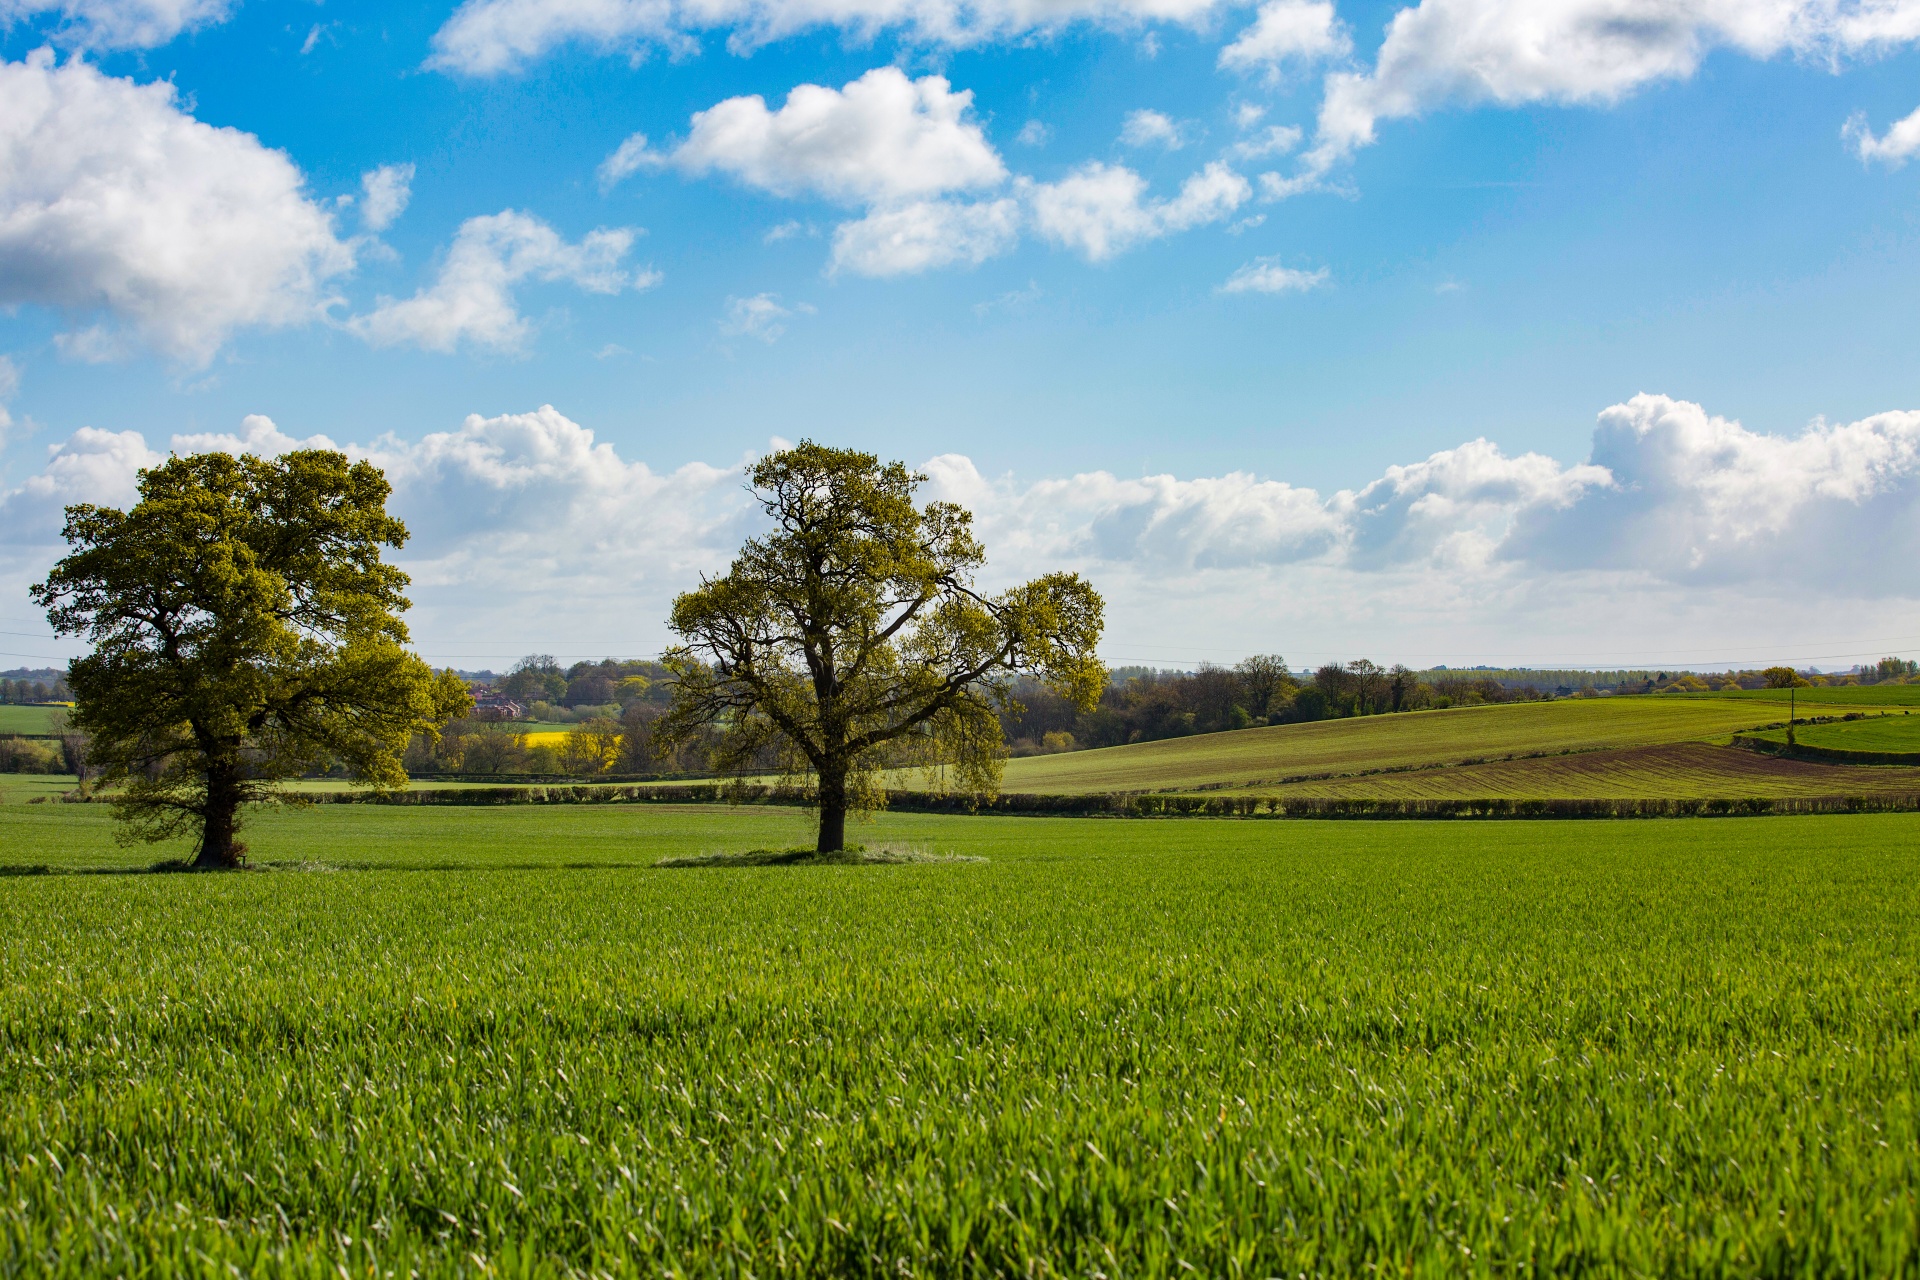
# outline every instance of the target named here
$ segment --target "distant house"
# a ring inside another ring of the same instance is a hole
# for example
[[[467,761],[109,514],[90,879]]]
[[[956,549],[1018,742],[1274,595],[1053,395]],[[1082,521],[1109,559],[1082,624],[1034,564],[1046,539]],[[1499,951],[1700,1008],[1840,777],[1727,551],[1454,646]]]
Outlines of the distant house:
[[[472,714],[474,719],[485,721],[503,721],[524,719],[527,714],[526,708],[514,699],[486,691],[480,691],[475,693],[475,707]]]

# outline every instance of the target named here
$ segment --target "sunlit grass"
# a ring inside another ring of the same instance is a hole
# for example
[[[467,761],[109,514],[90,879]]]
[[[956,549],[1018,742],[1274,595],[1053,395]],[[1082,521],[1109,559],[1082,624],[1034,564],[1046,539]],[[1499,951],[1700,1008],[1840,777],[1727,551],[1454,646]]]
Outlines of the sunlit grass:
[[[1383,823],[884,818],[855,837],[989,859],[984,864],[655,870],[661,856],[799,844],[805,817],[791,810],[631,806],[429,810],[331,806],[262,818],[246,837],[271,874],[13,876],[0,885],[0,1267],[20,1275],[377,1273],[1347,1275],[1361,1273],[1900,1274],[1920,1261],[1918,820],[1907,816],[1612,823]],[[96,806],[18,806],[0,813],[0,862],[76,868],[138,865],[155,851],[118,851]]]

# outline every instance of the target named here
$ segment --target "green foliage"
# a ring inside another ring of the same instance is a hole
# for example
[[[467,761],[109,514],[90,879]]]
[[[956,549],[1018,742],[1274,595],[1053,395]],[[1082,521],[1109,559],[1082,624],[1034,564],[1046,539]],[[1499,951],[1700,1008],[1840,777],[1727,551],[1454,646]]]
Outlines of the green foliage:
[[[655,729],[656,742],[667,748],[710,733],[710,760],[723,773],[774,768],[812,783],[818,798],[821,852],[841,847],[847,809],[871,810],[885,799],[875,782],[879,770],[913,764],[976,795],[997,792],[1003,755],[1000,713],[1012,704],[1011,679],[1027,672],[1080,706],[1093,706],[1107,680],[1094,651],[1102,629],[1102,598],[1074,574],[1052,574],[989,597],[975,590],[974,577],[986,560],[967,511],[947,502],[916,506],[914,493],[926,478],[868,454],[805,443],[760,459],[750,476],[773,531],[747,542],[727,573],[676,599],[670,624],[683,643],[664,659],[673,677],[674,705]]]
[[[880,817],[875,836],[988,859],[984,865],[648,871],[658,856],[787,846],[804,833],[794,811],[539,808],[432,811],[348,806],[261,816],[264,840],[289,861],[360,868],[345,874],[15,877],[0,898],[0,1257],[19,1275],[610,1275],[1903,1275],[1920,1266],[1920,1038],[1911,998],[1920,956],[1920,854],[1910,817],[1563,824],[1353,824]],[[125,859],[93,805],[0,808],[0,849],[74,862]]]
[[[404,647],[405,574],[381,561],[381,548],[402,546],[406,529],[384,511],[390,485],[377,468],[328,451],[298,451],[274,461],[216,453],[173,459],[139,474],[140,501],[128,512],[85,504],[68,508],[65,539],[74,548],[32,592],[58,633],[85,636],[94,652],[70,665],[74,728],[89,734],[88,761],[117,792],[117,809],[129,839],[159,841],[191,833],[199,838],[202,865],[233,865],[242,854],[234,839],[240,806],[271,798],[274,782],[338,762],[376,789],[405,785],[400,755],[415,732],[428,732],[471,704],[463,683],[449,671],[438,676]]]

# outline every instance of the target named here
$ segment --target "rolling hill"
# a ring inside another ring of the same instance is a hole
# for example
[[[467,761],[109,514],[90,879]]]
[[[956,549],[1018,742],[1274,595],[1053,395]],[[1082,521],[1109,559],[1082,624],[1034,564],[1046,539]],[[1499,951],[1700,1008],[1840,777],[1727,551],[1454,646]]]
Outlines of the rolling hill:
[[[1398,797],[1563,796],[1617,797],[1850,794],[1864,789],[1920,792],[1920,770],[1856,769],[1773,760],[1721,745],[1731,734],[1779,720],[1781,708],[1769,701],[1707,697],[1643,697],[1510,704],[1270,727],[1008,761],[1004,783],[1006,792],[1047,794],[1224,791],[1270,794]],[[1802,714],[1833,715],[1846,709],[1802,701]]]

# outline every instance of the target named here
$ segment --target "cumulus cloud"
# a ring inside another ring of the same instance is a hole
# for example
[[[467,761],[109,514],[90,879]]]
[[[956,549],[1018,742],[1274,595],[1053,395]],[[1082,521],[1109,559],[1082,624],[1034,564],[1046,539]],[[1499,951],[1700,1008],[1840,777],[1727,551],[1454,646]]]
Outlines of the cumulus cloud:
[[[327,281],[353,268],[353,250],[335,236],[330,214],[306,195],[302,173],[284,154],[235,129],[209,127],[180,109],[173,85],[114,78],[79,60],[60,65],[43,49],[16,63],[0,63],[0,306],[47,305],[78,315],[106,312],[160,352],[189,364],[204,364],[238,328],[300,324],[316,318],[334,301],[322,292]],[[111,339],[103,337],[87,345],[101,351]]]
[[[1054,0],[1044,5],[1025,0],[583,0],[466,0],[434,36],[430,66],[462,75],[492,75],[516,69],[557,47],[571,43],[636,58],[653,45],[679,52],[696,46],[699,32],[727,30],[736,53],[807,30],[836,28],[865,39],[892,29],[920,42],[961,47],[1059,30],[1079,22],[1124,29],[1158,21],[1198,25],[1219,7],[1219,0]]]
[[[595,229],[576,243],[568,243],[550,225],[526,213],[510,210],[466,220],[458,231],[433,283],[406,300],[381,297],[373,311],[347,321],[348,329],[377,346],[409,345],[450,353],[464,342],[501,350],[518,350],[532,334],[532,324],[519,313],[514,288],[525,281],[568,282],[592,293],[608,294],[657,284],[659,276],[651,271],[629,272],[621,266],[638,233],[631,228]]]
[[[875,68],[839,90],[809,83],[794,88],[779,111],[772,111],[759,95],[731,98],[693,116],[688,138],[672,152],[671,162],[689,173],[724,172],[745,184],[781,196],[815,195],[848,205],[910,200],[996,185],[1006,178],[1006,168],[977,125],[966,118],[973,98],[970,91],[953,91],[945,78],[934,74],[913,81],[895,67]]]
[[[1191,478],[1092,471],[1058,478],[985,477],[967,456],[946,453],[922,464],[932,492],[974,510],[997,582],[1064,567],[1089,573],[1109,596],[1114,655],[1194,655],[1196,645],[1321,650],[1440,660],[1514,653],[1516,635],[1554,646],[1555,661],[1607,660],[1601,642],[1648,653],[1681,637],[1751,645],[1751,628],[1794,600],[1793,618],[1843,613],[1863,637],[1920,617],[1920,586],[1884,568],[1920,556],[1920,412],[1894,412],[1779,436],[1753,432],[1687,401],[1643,394],[1601,413],[1588,459],[1573,464],[1476,439],[1331,493],[1245,472]],[[431,654],[504,657],[567,640],[573,647],[644,653],[658,647],[671,595],[724,565],[759,518],[740,487],[743,460],[656,472],[546,405],[533,412],[480,417],[414,442],[388,438],[339,446],[384,467],[395,485],[392,506],[414,533],[401,561],[415,579],[415,631]],[[135,471],[162,457],[138,432],[86,428],[50,449],[42,469],[0,497],[0,577],[24,582],[54,560],[63,504],[131,501]],[[334,443],[250,416],[234,432],[173,436],[168,449],[276,452]]]
[[[1352,50],[1350,40],[1329,0],[1271,0],[1260,7],[1256,21],[1220,52],[1219,66],[1238,71],[1263,70],[1272,75],[1288,64],[1301,65],[1344,56]]]
[[[1890,126],[1885,134],[1877,137],[1872,133],[1864,115],[1857,115],[1849,120],[1843,131],[1843,136],[1864,163],[1880,162],[1891,168],[1898,168],[1920,151],[1920,108]]]
[[[228,16],[231,6],[224,0],[53,0],[0,0],[0,28],[45,16],[57,15],[62,24],[52,33],[65,46],[93,49],[153,48],[167,43],[186,31],[221,22]]]
[[[1309,271],[1284,267],[1275,257],[1262,257],[1236,270],[1230,278],[1219,287],[1218,292],[1227,294],[1248,293],[1273,294],[1308,291],[1326,282],[1330,274],[1326,268]]]
[[[1152,146],[1171,151],[1180,149],[1185,143],[1182,129],[1169,115],[1150,109],[1141,109],[1129,113],[1123,123],[1119,140],[1126,146],[1140,148]]]
[[[801,84],[776,111],[757,95],[731,98],[693,116],[687,139],[666,153],[653,151],[637,133],[602,165],[603,178],[657,162],[694,174],[723,173],[748,186],[784,198],[818,198],[864,208],[863,215],[835,227],[828,273],[885,277],[980,263],[1013,249],[1026,229],[1101,261],[1140,242],[1219,220],[1249,198],[1251,185],[1222,162],[1210,163],[1169,200],[1148,200],[1146,180],[1127,167],[1092,163],[1053,183],[1014,178],[970,114],[972,95],[936,75],[911,80],[895,67],[873,69],[840,89]],[[1129,116],[1128,137],[1177,146],[1180,129],[1167,117],[1150,111]]]
[[[1787,53],[1829,60],[1920,40],[1920,0],[1423,0],[1393,16],[1371,71],[1338,73],[1328,76],[1307,173],[1322,173],[1336,161],[1374,141],[1379,120],[1412,117],[1446,104],[1608,104],[1654,82],[1689,78],[1709,52],[1722,47],[1761,59]]]
[[[1090,261],[1101,262],[1140,242],[1224,219],[1249,198],[1252,190],[1248,181],[1222,163],[1215,161],[1187,179],[1178,195],[1165,201],[1146,200],[1147,182],[1130,168],[1091,162],[1055,183],[1028,183],[1025,188],[1035,229],[1048,240],[1076,249]]]
[[[1000,199],[980,202],[922,201],[879,209],[858,220],[841,224],[835,231],[829,271],[876,277],[902,275],[955,265],[975,266],[1012,248],[1019,236],[1020,210],[1014,199]]]
[[[364,174],[362,180],[361,220],[367,229],[376,233],[387,229],[403,213],[409,202],[415,167],[412,163],[383,165]]]

